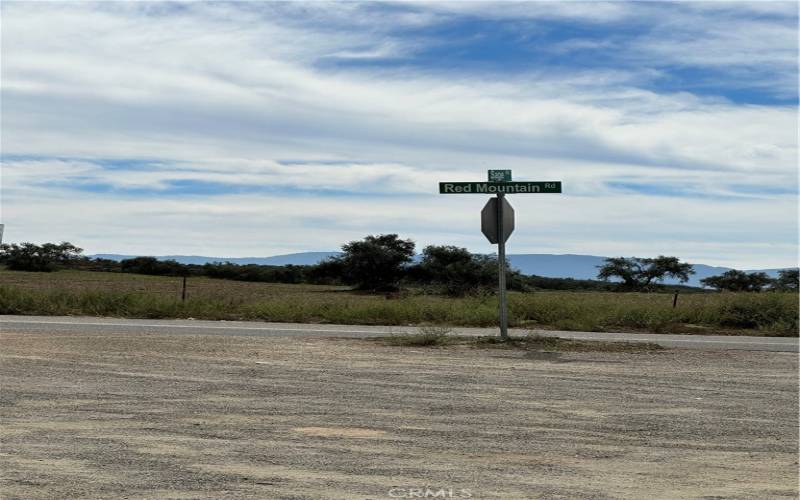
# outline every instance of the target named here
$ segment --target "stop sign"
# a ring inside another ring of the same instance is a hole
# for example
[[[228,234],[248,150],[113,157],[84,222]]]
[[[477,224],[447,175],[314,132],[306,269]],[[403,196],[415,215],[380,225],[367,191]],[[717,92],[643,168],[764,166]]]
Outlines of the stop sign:
[[[498,234],[502,234],[502,241],[505,242],[514,230],[514,212],[513,208],[504,197],[500,198],[502,205],[502,230],[498,232],[498,198],[494,197],[489,199],[481,212],[481,229],[483,233],[491,243],[498,244]]]

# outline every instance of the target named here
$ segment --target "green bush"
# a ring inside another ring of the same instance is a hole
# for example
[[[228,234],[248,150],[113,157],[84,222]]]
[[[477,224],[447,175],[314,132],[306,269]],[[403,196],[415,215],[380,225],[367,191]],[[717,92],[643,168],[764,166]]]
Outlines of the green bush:
[[[782,294],[768,294],[756,296],[749,294],[739,296],[720,306],[716,315],[719,325],[741,328],[752,328],[774,330],[798,330],[798,320],[796,307],[791,307]]]

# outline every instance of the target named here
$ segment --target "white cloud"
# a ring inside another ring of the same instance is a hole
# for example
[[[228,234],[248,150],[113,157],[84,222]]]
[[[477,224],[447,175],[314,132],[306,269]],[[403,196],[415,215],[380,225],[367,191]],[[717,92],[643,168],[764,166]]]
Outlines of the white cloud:
[[[430,12],[449,17],[456,16],[469,16],[482,19],[507,20],[529,19],[540,20],[565,19],[591,23],[603,23],[621,20],[630,16],[632,9],[626,2],[565,1],[449,1],[447,2],[397,2],[398,4],[413,8],[423,12]]]
[[[513,168],[517,179],[564,179],[567,195],[541,200],[519,200],[519,217],[548,215],[529,225],[518,225],[514,252],[537,251],[545,243],[550,251],[652,255],[672,251],[696,260],[737,259],[751,267],[792,264],[796,254],[796,203],[790,197],[736,192],[734,185],[752,185],[767,192],[797,184],[797,121],[794,107],[744,105],[685,93],[664,94],[636,87],[643,78],[659,78],[657,70],[528,70],[504,77],[427,69],[320,66],[322,60],[411,56],[421,41],[392,35],[393,26],[426,26],[457,16],[572,20],[607,24],[646,14],[649,20],[666,8],[627,3],[434,4],[405,2],[390,14],[361,4],[60,4],[4,3],[2,48],[3,136],[3,213],[8,238],[39,240],[69,239],[94,251],[259,255],[307,249],[326,250],[370,232],[404,232],[426,243],[453,242],[488,251],[473,223],[483,201],[434,196],[437,181],[482,178],[485,168]],[[674,12],[686,22],[658,21],[657,38],[639,38],[633,54],[706,66],[741,66],[756,58],[769,70],[788,67],[796,78],[796,62],[787,60],[787,39],[797,28],[738,18],[719,29],[709,24],[705,8],[683,5]],[[168,191],[173,180],[224,184],[380,193],[405,192],[409,197],[286,196],[282,194],[168,198],[123,194],[132,188]],[[608,183],[619,182],[685,189],[707,199],[650,197],[615,191]],[[96,158],[153,159],[147,170],[108,170]],[[100,183],[122,190],[113,195],[68,189]],[[764,247],[738,230],[745,223],[760,228]],[[713,15],[735,16],[742,6],[717,7]],[[72,159],[34,161],[14,159],[13,155]]]

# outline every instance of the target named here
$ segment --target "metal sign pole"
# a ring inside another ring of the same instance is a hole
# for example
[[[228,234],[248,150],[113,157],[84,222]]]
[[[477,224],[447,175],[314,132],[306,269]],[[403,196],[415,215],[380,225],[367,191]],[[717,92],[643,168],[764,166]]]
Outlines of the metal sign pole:
[[[513,207],[505,201],[505,194],[562,193],[561,181],[513,182],[511,170],[488,170],[488,182],[439,182],[439,194],[496,194],[496,198],[491,197],[481,211],[481,231],[491,244],[498,243],[498,259],[499,313],[500,335],[503,340],[508,339],[508,313],[506,275],[505,241],[514,230],[515,224]]]
[[[504,194],[498,192],[497,197],[497,221],[498,261],[499,283],[499,313],[500,335],[502,339],[508,339],[508,323],[507,308],[506,285],[505,238],[503,223],[503,216]]]

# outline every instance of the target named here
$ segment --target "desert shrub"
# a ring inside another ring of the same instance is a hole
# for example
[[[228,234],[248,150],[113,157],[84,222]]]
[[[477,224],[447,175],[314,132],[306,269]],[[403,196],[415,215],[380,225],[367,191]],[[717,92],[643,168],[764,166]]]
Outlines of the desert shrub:
[[[737,296],[732,300],[720,305],[717,311],[717,322],[722,326],[727,326],[739,328],[778,329],[784,331],[797,331],[798,327],[797,306],[793,307],[783,294],[770,294],[761,296],[756,299],[745,296]]]

